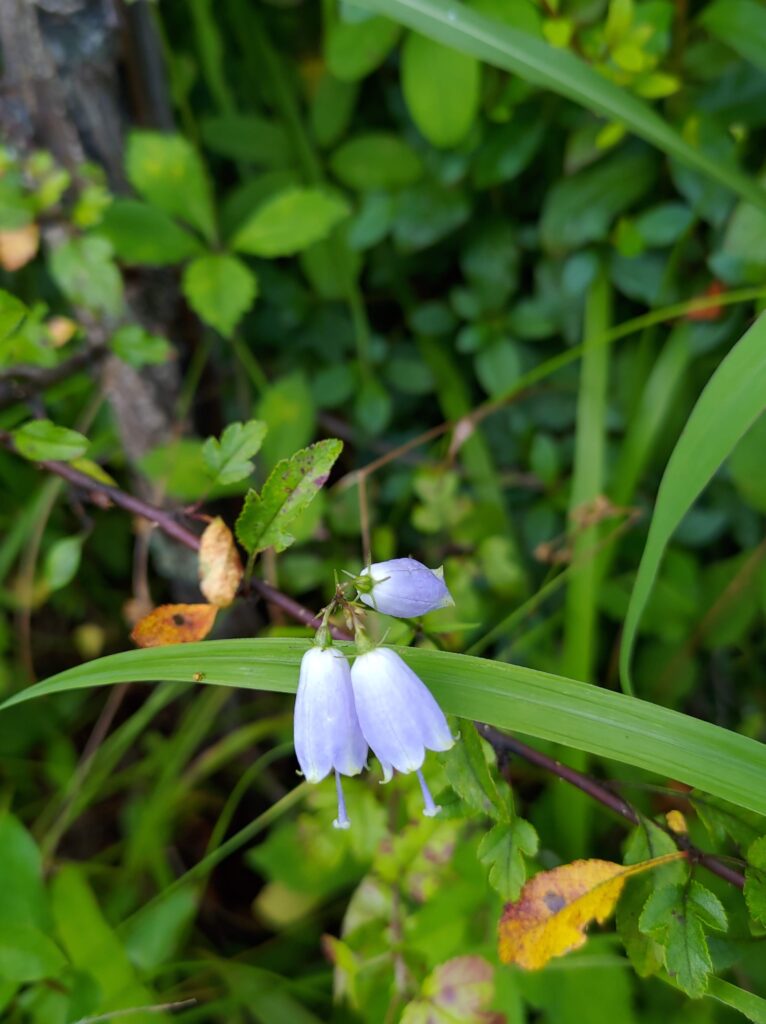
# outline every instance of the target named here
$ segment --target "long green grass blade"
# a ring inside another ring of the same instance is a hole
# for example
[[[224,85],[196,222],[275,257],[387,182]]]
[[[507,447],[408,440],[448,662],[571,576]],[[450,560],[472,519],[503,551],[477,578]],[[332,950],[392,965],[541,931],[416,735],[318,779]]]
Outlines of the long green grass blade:
[[[740,171],[709,156],[689,143],[648,104],[609,81],[572,53],[554,47],[530,34],[494,21],[453,0],[355,0],[358,6],[380,13],[444,44],[511,72],[531,83],[562,95],[601,115],[622,123],[633,133],[760,207],[766,210],[766,192]]]
[[[626,616],[620,655],[620,670],[624,690],[631,693],[630,664],[639,621],[646,605],[666,547],[673,533],[693,503],[740,439],[766,407],[766,314],[763,314],[723,359],[700,396],[671,455],[661,482],[645,548],[643,553]]]
[[[705,722],[628,696],[524,667],[432,650],[395,648],[432,689],[447,712],[571,747],[670,777],[766,815],[766,745]],[[283,692],[295,692],[300,660],[307,647],[307,641],[287,639],[246,639],[213,641],[169,647],[131,651],[105,657],[61,673],[16,694],[0,706],[1,710],[36,697],[70,690],[124,682],[175,680]]]

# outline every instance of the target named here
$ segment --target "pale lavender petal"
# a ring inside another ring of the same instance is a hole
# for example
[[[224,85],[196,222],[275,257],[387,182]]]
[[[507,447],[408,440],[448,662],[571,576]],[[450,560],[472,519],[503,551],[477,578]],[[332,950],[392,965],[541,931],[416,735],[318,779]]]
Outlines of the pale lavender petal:
[[[338,649],[313,647],[302,658],[295,708],[294,733],[296,755],[304,775],[309,782],[320,782],[334,768],[344,774],[358,774],[365,766],[367,745],[361,732],[355,710],[348,663]]]
[[[454,742],[444,716],[433,697],[418,677],[394,651],[379,648],[358,656],[351,671],[355,702],[360,725],[366,740],[386,771],[392,767],[403,773],[417,771],[423,763],[426,749],[447,750]]]
[[[441,570],[432,570],[413,558],[400,558],[373,564],[363,569],[361,575],[370,577],[374,584],[371,592],[359,592],[360,601],[385,614],[405,618],[413,618],[454,603],[441,575]]]

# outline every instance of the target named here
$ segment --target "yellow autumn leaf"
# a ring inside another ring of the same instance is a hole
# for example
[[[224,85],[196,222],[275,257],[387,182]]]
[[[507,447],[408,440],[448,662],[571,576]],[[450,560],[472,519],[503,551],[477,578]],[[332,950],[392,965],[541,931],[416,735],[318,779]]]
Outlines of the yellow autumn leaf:
[[[213,627],[218,609],[211,604],[170,604],[157,607],[137,623],[131,634],[131,639],[140,647],[150,647],[192,642],[203,639]]]
[[[688,832],[688,826],[685,817],[681,811],[676,809],[672,809],[666,813],[666,822],[671,831],[679,835],[686,835]]]
[[[627,878],[685,857],[683,850],[628,866],[596,859],[576,861],[536,875],[524,885],[518,901],[506,905],[499,927],[499,958],[506,963],[513,963],[528,970],[541,969],[553,958],[569,952],[583,945],[586,940],[585,928],[593,920],[602,924],[613,911]]]
[[[233,601],[243,575],[242,563],[231,532],[219,516],[208,525],[201,537],[199,555],[199,569],[200,589],[210,603],[219,607],[225,607]]]

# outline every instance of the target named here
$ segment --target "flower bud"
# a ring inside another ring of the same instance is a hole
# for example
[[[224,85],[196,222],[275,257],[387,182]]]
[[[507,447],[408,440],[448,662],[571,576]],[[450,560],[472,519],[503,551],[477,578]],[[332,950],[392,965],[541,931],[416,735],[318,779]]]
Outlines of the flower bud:
[[[373,564],[363,569],[357,581],[357,586],[360,600],[371,608],[388,615],[404,618],[413,618],[434,610],[455,604],[444,582],[442,568],[432,570],[413,558],[399,558]]]

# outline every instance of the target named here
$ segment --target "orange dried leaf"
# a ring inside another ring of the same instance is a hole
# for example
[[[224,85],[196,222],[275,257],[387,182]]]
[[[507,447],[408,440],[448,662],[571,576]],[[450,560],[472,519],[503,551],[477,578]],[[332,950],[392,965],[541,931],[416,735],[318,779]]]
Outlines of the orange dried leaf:
[[[31,223],[18,228],[0,231],[0,265],[4,270],[12,272],[20,269],[33,259],[39,248],[39,227],[35,224]]]
[[[172,604],[159,606],[137,623],[131,634],[132,639],[139,647],[150,647],[192,642],[203,639],[212,629],[218,609],[211,604]]]
[[[499,926],[499,957],[503,962],[516,964],[528,970],[541,969],[552,959],[582,946],[586,940],[585,927],[593,920],[602,924],[613,911],[627,878],[684,857],[682,850],[629,866],[601,860],[580,860],[536,875],[524,885],[518,902],[507,904]]]
[[[721,315],[723,306],[719,303],[712,305],[707,305],[691,309],[686,315],[686,319],[692,321],[706,321],[718,319]],[[707,299],[715,297],[724,293],[725,289],[721,281],[713,280],[702,296],[697,296],[697,298]]]
[[[232,603],[243,575],[242,563],[231,532],[220,517],[213,520],[206,528],[201,538],[199,557],[199,569],[200,589],[210,603],[219,607],[224,607]]]

